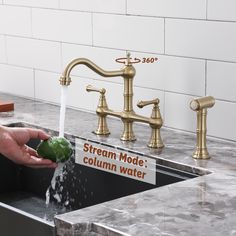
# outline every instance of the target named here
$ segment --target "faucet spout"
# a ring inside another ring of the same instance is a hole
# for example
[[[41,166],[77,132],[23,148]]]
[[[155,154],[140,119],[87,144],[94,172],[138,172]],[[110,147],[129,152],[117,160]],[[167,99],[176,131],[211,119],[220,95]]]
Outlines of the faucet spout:
[[[94,63],[90,60],[86,58],[79,58],[72,60],[66,67],[60,79],[60,84],[62,85],[66,85],[66,86],[70,85],[71,81],[70,74],[73,68],[76,66],[81,64],[86,66],[96,73],[104,77],[118,77],[116,76],[130,77],[130,76],[134,77],[135,73],[134,67],[133,67],[131,63],[130,63],[120,70],[111,71],[107,71],[103,69]]]

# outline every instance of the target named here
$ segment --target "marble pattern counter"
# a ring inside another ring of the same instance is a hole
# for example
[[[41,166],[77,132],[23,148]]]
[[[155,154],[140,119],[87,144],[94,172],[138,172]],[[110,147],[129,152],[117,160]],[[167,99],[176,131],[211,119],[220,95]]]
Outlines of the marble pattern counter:
[[[150,190],[79,210],[56,216],[55,222],[58,235],[62,236],[71,235],[121,235],[152,236],[156,235],[167,236],[188,236],[192,235],[207,236],[236,236],[236,143],[210,139],[208,137],[208,149],[213,159],[203,161],[195,160],[191,157],[195,143],[195,135],[163,128],[161,132],[165,147],[162,153],[158,153],[154,150],[145,147],[151,133],[147,126],[139,125],[134,126],[137,142],[125,144],[119,140],[122,127],[121,122],[114,119],[108,119],[108,125],[112,135],[106,138],[94,136],[91,132],[96,127],[97,119],[94,114],[67,109],[65,127],[66,133],[123,147],[156,157],[160,164],[170,165],[185,168],[198,168],[212,172],[210,174]],[[44,127],[49,129],[58,130],[59,118],[59,107],[54,105],[1,93],[0,96],[1,100],[15,101],[15,111],[11,113],[0,113],[0,124],[6,124],[17,122],[26,122]]]

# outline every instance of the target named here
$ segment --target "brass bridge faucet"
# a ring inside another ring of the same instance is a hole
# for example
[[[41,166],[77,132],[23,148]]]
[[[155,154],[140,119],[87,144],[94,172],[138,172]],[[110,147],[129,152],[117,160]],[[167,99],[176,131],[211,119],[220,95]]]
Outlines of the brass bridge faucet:
[[[204,97],[197,99],[193,99],[190,103],[190,107],[192,110],[197,112],[197,131],[196,129],[197,135],[197,142],[195,150],[192,156],[196,159],[208,159],[211,157],[210,156],[207,149],[206,142],[207,125],[206,122],[207,112],[207,108],[209,108],[213,107],[215,103],[215,99],[211,96],[206,96],[208,97]]]
[[[147,105],[153,104],[153,110],[151,116],[147,117],[136,114],[133,109],[133,79],[135,75],[136,71],[131,62],[130,53],[127,53],[127,59],[123,68],[119,70],[112,71],[108,71],[104,70],[91,61],[85,58],[79,58],[75,59],[68,64],[63,73],[60,79],[60,85],[70,85],[71,81],[70,74],[72,69],[76,66],[81,64],[85,65],[98,74],[104,77],[116,77],[121,76],[124,80],[124,106],[123,111],[120,112],[111,110],[108,108],[107,103],[105,98],[105,94],[106,90],[104,88],[100,89],[95,88],[91,86],[87,86],[87,91],[95,91],[100,93],[100,98],[98,106],[96,111],[98,115],[99,119],[98,123],[98,127],[95,133],[99,135],[105,135],[109,134],[109,132],[106,121],[106,116],[108,115],[118,117],[122,120],[124,127],[123,132],[121,136],[121,140],[126,141],[132,141],[136,140],[133,130],[133,122],[140,122],[149,124],[152,130],[151,138],[148,144],[149,147],[154,148],[160,148],[164,147],[161,137],[160,133],[160,129],[163,123],[159,108],[159,99],[155,99],[150,101],[143,101],[138,103],[138,106],[141,108]]]

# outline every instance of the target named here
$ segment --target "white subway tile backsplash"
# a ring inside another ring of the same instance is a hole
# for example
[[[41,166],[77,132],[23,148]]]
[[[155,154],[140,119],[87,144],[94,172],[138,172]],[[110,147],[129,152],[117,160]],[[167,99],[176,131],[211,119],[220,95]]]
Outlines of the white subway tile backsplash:
[[[85,0],[87,1],[81,0],[60,0],[60,7],[63,9],[76,10],[80,11],[99,12],[113,13],[124,14],[126,11],[126,0]]]
[[[4,3],[10,5],[25,6],[34,7],[38,7],[53,8],[57,8],[59,5],[59,0],[43,0],[37,1],[39,0],[4,0]]]
[[[236,9],[236,1],[234,0],[208,0],[208,7],[207,18],[210,19],[220,20],[231,21],[236,21],[236,13],[235,15]]]
[[[207,66],[207,94],[211,95],[219,99],[227,100],[236,102],[236,95],[235,91],[236,85],[236,63],[228,63],[222,62],[208,61]]]
[[[164,69],[165,73],[164,82],[165,80],[165,90],[175,92],[195,95],[198,96],[205,96],[205,60],[200,60],[187,58],[173,57],[164,57],[165,65]]]
[[[188,18],[205,19],[206,17],[206,0],[151,0],[147,1],[139,0],[127,0],[127,13],[130,14],[142,15],[153,16],[158,16],[165,17]]]
[[[56,10],[40,9],[36,8],[32,10],[32,22],[33,36],[36,38],[52,40],[59,41],[75,43],[85,44],[89,45],[92,44],[92,30],[91,13],[81,13],[77,12]]]
[[[60,74],[53,73],[51,72],[47,72],[43,71],[35,70],[35,98],[41,100],[50,102],[60,104],[60,87],[61,89],[59,82]]]
[[[132,66],[134,66],[136,70],[136,74],[134,78],[134,85],[137,86],[141,87],[154,89],[163,90],[165,89],[165,74],[166,76],[165,70],[166,62],[165,58],[167,57],[161,55],[144,53],[132,52],[131,55],[133,61],[136,58],[140,60],[141,60],[141,62]],[[142,63],[148,60],[149,59],[150,61],[152,57],[154,62],[152,63]],[[157,58],[157,61],[155,61],[155,58]]]
[[[63,68],[65,68],[67,64],[71,61],[76,58],[81,58],[81,57],[90,59],[92,61],[100,67],[104,69],[105,70],[116,70],[120,69],[123,65],[116,62],[115,59],[121,57],[125,57],[126,55],[125,51],[119,50],[114,50],[102,48],[87,46],[78,45],[72,44],[67,44],[63,43],[62,46],[62,58]],[[122,83],[122,80],[119,78],[105,78],[100,76],[87,67],[83,65],[81,65],[74,68],[71,73],[78,76],[87,77],[96,79],[100,79],[108,81],[113,81],[118,83]]]
[[[12,66],[0,64],[0,68],[1,74],[5,76],[0,76],[0,85],[1,83],[0,89],[2,92],[6,92],[12,94],[21,95],[19,96],[34,98],[34,76],[33,71],[32,69],[28,69]]]
[[[86,86],[92,83],[90,79],[79,77],[74,77],[71,86],[68,87],[68,106],[85,110],[89,110],[94,112],[95,114],[96,107],[98,102],[98,94],[96,94],[97,96],[90,96],[93,94],[89,94],[86,90]]]
[[[223,101],[216,101],[215,106],[212,108],[208,110],[208,134],[217,137],[225,139],[236,140],[235,124],[234,123],[236,119],[236,103],[225,102]]]
[[[139,115],[151,116],[152,105],[142,109],[136,108],[136,103],[141,100],[150,100],[158,97],[160,101],[160,108],[164,121],[164,126],[190,131],[196,131],[196,113],[189,108],[190,101],[196,96],[213,95],[216,99],[216,104],[208,113],[208,134],[217,137],[236,141],[236,136],[232,129],[236,115],[236,97],[234,89],[236,85],[236,23],[236,4],[234,0],[151,0],[147,1],[137,0],[40,0],[0,0],[0,64],[1,82],[0,91],[60,104],[60,86],[58,80],[63,70],[70,61],[79,57],[86,57],[105,70],[118,70],[124,66],[116,62],[117,58],[126,57],[126,50],[131,51],[131,58],[158,58],[154,63],[144,63],[134,64],[136,75],[134,79],[134,109]],[[86,87],[89,83],[98,88],[104,87],[107,91],[106,95],[109,108],[120,112],[123,108],[123,81],[122,77],[114,78],[105,78],[98,75],[85,66],[81,65],[72,69],[72,85],[68,87],[68,106],[84,110],[95,112],[99,99],[99,94],[86,92]]]
[[[196,122],[196,112],[192,111],[189,106],[190,102],[194,97],[190,96],[166,92],[165,95],[165,121],[164,125],[168,127],[181,129],[182,130],[195,131],[197,123]]]
[[[133,58],[139,58],[142,62],[144,58],[158,58],[157,62],[151,63],[140,63],[134,65],[137,71],[134,82],[135,85],[142,87],[164,90],[181,93],[190,94],[201,96],[205,94],[205,61],[203,60],[192,59],[188,58],[174,57],[162,55],[156,55],[144,53],[137,53],[133,52],[132,54]]]
[[[3,63],[7,61],[6,54],[5,39],[6,38],[2,35],[0,35],[0,63]]]
[[[167,54],[201,58],[220,60],[232,61],[236,61],[236,23],[226,22],[203,21],[193,20],[166,19],[165,36],[166,40],[165,45]]]
[[[31,36],[31,11],[29,8],[17,7],[1,5],[0,8],[0,33],[5,34],[16,35],[27,36]]]
[[[137,51],[163,53],[164,51],[164,19],[156,18],[144,17],[128,16],[104,14],[93,14],[93,42],[95,46],[107,47],[119,49],[125,49]]]
[[[31,39],[15,37],[7,37],[7,47],[8,63],[10,64],[27,67],[57,72],[61,72],[61,52],[60,43],[46,41]]]

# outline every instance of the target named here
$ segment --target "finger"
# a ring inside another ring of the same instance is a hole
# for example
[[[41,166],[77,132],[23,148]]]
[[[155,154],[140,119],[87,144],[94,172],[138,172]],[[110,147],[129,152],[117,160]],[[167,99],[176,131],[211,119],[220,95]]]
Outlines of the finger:
[[[24,165],[31,168],[49,168],[54,169],[58,166],[57,165],[56,163],[53,163],[49,165]]]
[[[50,135],[48,134],[44,131],[39,129],[27,128],[27,130],[29,134],[30,138],[37,138],[42,140],[46,140],[50,138]]]
[[[49,160],[50,159],[46,159],[48,158],[46,157],[39,156],[36,150],[26,145],[25,144],[26,148],[26,151],[31,155],[29,156],[33,156],[37,158]]]
[[[27,161],[25,158],[26,163],[24,164],[35,165],[49,165],[53,163],[54,163],[54,162],[48,159],[41,158],[37,157],[31,155],[31,156],[29,155],[27,159]]]
[[[26,145],[25,144],[26,151],[32,156],[39,157],[39,156],[36,150]]]
[[[36,162],[33,161],[26,163],[23,165],[28,166],[32,168],[56,168],[58,166],[57,163],[51,162],[52,161],[48,162],[43,161],[41,162]]]

